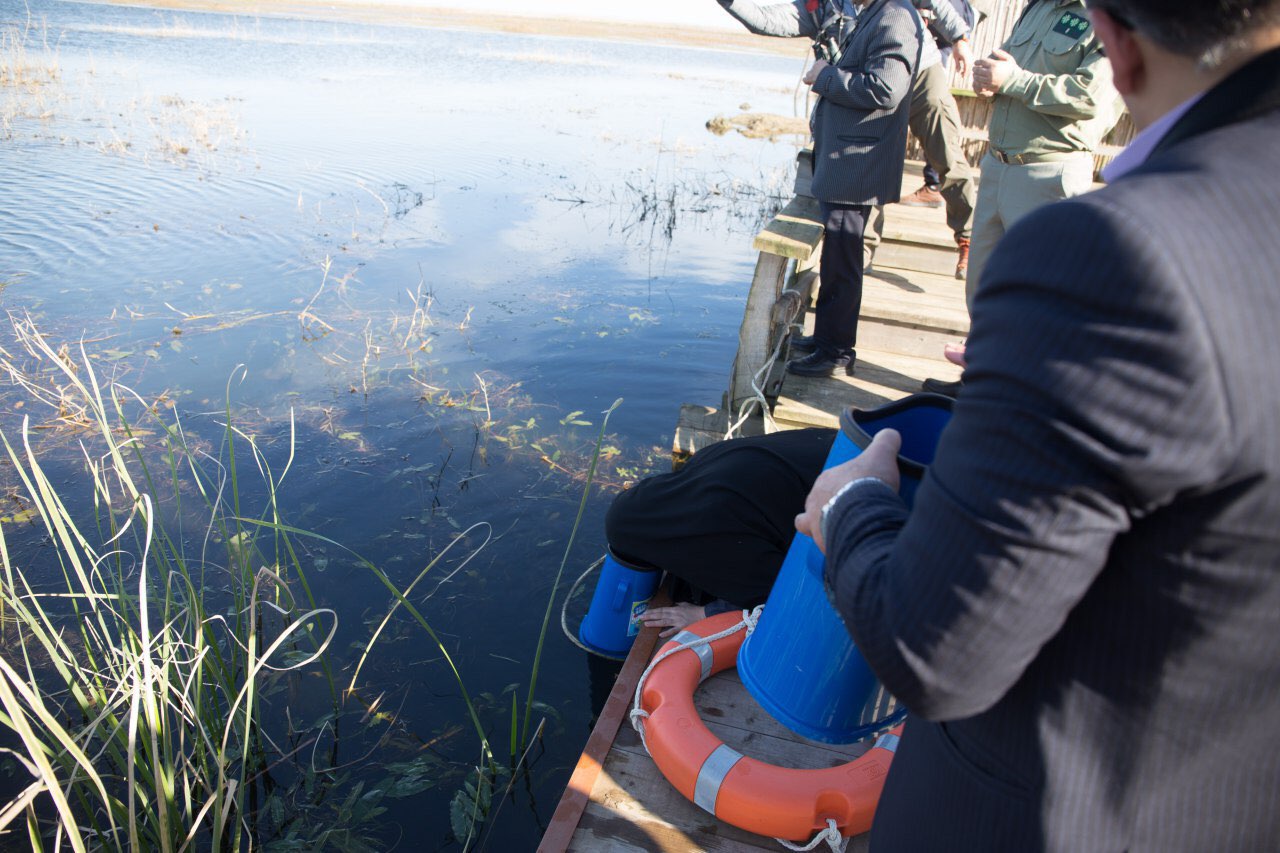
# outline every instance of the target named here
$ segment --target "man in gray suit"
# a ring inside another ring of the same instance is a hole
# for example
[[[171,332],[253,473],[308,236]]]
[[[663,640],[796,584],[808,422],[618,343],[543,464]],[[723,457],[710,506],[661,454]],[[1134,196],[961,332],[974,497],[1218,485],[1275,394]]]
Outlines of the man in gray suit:
[[[855,461],[820,475],[796,524],[825,548],[828,591],[874,672],[911,711],[872,829],[872,848],[887,851],[1259,851],[1280,849],[1280,390],[1275,380],[1280,344],[1280,0],[1091,0],[1092,18],[1140,134],[1113,167],[1108,188],[1040,208],[1015,224],[990,258],[974,301],[966,381],[910,516],[896,492],[898,436],[885,431]]]
[[[819,377],[854,372],[857,325],[862,296],[864,267],[863,240],[871,208],[899,200],[914,77],[920,65],[925,37],[924,25],[910,0],[798,0],[760,5],[751,0],[719,0],[722,6],[754,33],[777,36],[809,36],[821,45],[821,34],[830,30],[822,25],[839,14],[843,35],[837,48],[820,55],[803,79],[819,98],[811,118],[814,147],[814,174],[810,192],[821,204],[824,232],[820,264],[820,284],[813,335],[793,342],[793,348],[811,353],[787,363],[789,373]],[[856,26],[844,12],[847,2],[857,7]]]
[[[863,289],[863,235],[871,207],[899,200],[912,84],[922,51],[923,24],[909,0],[864,0],[854,30],[843,41],[839,58],[833,65],[818,58],[803,79],[819,97],[811,118],[814,148],[813,196],[820,201],[824,224],[819,293],[816,305],[812,353],[788,363],[788,372],[811,376],[830,376],[838,371],[853,374],[857,325]]]

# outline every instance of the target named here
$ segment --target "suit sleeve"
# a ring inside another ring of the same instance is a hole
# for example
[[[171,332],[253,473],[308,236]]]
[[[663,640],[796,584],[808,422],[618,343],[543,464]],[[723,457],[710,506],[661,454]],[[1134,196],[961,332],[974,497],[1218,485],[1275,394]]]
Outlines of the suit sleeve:
[[[826,581],[829,593],[860,649],[887,688],[917,714],[935,720],[959,719],[987,710],[1007,692],[1064,622],[1105,566],[1114,540],[1182,491],[1223,471],[1231,458],[1229,419],[1193,283],[1187,283],[1131,220],[1095,205],[1069,200],[1032,213],[1010,231],[988,265],[975,304],[964,387],[912,512],[887,489],[855,489],[835,503],[828,517]]]
[[[865,62],[856,69],[828,66],[818,75],[813,88],[817,94],[841,106],[864,110],[891,110],[910,95],[916,65],[918,61],[923,27],[913,9],[890,19],[886,10],[886,25],[878,35],[878,41],[868,49]]]
[[[1112,69],[1099,41],[1092,38],[1076,71],[1071,74],[1049,74],[1035,73],[1019,68],[1001,87],[1000,94],[1019,100],[1031,110],[1049,115],[1079,120],[1091,119],[1114,107],[1116,96],[1112,82]]]
[[[805,9],[804,0],[761,5],[751,0],[718,0],[725,10],[754,34],[778,37],[816,37],[817,28],[811,16]]]

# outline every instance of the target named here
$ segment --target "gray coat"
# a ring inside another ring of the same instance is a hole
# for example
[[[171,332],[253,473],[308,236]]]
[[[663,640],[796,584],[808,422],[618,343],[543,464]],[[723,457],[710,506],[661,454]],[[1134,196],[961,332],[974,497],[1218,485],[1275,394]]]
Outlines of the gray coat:
[[[859,14],[856,27],[845,39],[838,64],[825,68],[815,81],[814,90],[820,97],[811,119],[815,158],[812,192],[819,201],[861,205],[878,205],[899,201],[913,77],[919,65],[924,35],[923,25],[910,0],[875,0]]]

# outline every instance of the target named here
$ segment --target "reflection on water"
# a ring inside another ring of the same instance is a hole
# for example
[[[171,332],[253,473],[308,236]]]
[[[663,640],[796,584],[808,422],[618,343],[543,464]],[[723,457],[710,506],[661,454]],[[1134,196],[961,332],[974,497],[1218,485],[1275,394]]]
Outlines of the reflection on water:
[[[599,523],[612,491],[665,462],[678,403],[717,401],[727,378],[752,263],[749,237],[789,184],[792,144],[708,134],[706,119],[739,109],[790,114],[795,67],[787,59],[620,43],[195,14],[32,0],[0,0],[0,27],[21,34],[23,77],[0,88],[0,296],[7,311],[28,314],[53,344],[84,345],[100,374],[173,408],[191,435],[216,443],[231,382],[232,416],[270,452],[284,453],[293,415],[297,458],[281,501],[294,524],[346,545],[406,584],[464,528],[488,521],[494,540],[424,604],[500,743],[510,722],[509,684],[523,697],[542,614],[574,518],[601,413],[618,396],[626,401],[610,422],[599,475],[569,567],[586,566],[603,548]],[[396,802],[377,832],[403,849],[450,848],[449,800],[476,759],[476,744],[438,651],[406,620],[397,622],[361,675],[362,693],[392,708],[387,762],[428,753],[442,784]],[[486,842],[493,849],[527,849],[549,816],[585,737],[600,676],[568,641],[550,636],[537,688],[549,722],[528,779],[515,786]],[[316,597],[340,618],[336,666],[346,672],[388,605],[387,594],[344,554],[319,543],[308,546]],[[53,410],[6,387],[3,411],[51,421]],[[83,475],[73,458],[59,469],[66,484]],[[71,443],[49,430],[51,450]]]

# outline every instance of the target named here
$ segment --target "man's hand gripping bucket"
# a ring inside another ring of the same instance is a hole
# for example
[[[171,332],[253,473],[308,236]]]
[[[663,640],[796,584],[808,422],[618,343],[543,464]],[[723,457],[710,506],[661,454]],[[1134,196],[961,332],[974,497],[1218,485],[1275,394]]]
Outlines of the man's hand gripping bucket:
[[[823,584],[824,557],[810,537],[797,532],[755,630],[743,644],[737,661],[740,677],[758,703],[777,720],[804,737],[827,743],[851,743],[869,737],[900,721],[906,712],[881,686],[851,640],[840,617],[829,602]],[[824,467],[830,468],[856,457],[879,429],[892,428],[900,433],[904,442],[898,459],[902,496],[909,506],[934,454],[940,434],[950,418],[952,400],[939,395],[918,394],[873,410],[848,409],[841,417],[841,427]]]

